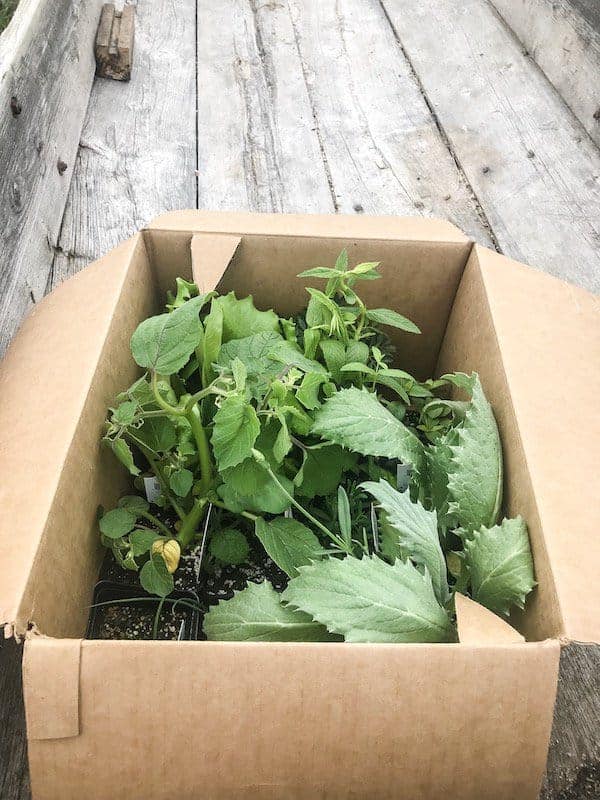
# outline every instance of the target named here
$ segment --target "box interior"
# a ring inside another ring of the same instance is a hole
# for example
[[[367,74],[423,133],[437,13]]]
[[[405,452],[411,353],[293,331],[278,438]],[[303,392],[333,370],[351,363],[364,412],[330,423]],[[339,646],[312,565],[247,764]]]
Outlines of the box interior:
[[[368,307],[392,307],[412,319],[422,330],[421,336],[393,332],[397,364],[423,379],[441,370],[476,370],[481,373],[485,390],[496,412],[504,445],[507,477],[505,514],[523,513],[530,526],[540,587],[523,615],[514,621],[529,641],[538,641],[561,632],[555,605],[555,592],[523,455],[497,344],[494,348],[492,324],[481,294],[477,294],[477,270],[469,241],[449,242],[256,234],[242,235],[241,243],[217,287],[222,292],[235,290],[239,297],[251,293],[259,309],[273,308],[283,316],[299,312],[305,304],[304,281],[294,277],[308,267],[331,265],[342,248],[347,247],[351,263],[380,260],[382,280],[364,283],[360,288]],[[192,279],[191,235],[190,231],[146,230],[131,243],[126,257],[108,257],[84,271],[100,293],[113,281],[118,299],[94,343],[99,356],[94,374],[73,377],[82,398],[82,410],[64,462],[52,506],[20,606],[23,616],[19,624],[34,623],[39,632],[52,637],[75,638],[83,637],[93,588],[102,556],[97,533],[96,510],[99,505],[110,507],[128,486],[128,477],[100,442],[105,413],[118,391],[127,387],[140,372],[130,357],[129,338],[139,321],[160,310],[176,276]],[[196,249],[195,273],[203,270],[202,248]]]

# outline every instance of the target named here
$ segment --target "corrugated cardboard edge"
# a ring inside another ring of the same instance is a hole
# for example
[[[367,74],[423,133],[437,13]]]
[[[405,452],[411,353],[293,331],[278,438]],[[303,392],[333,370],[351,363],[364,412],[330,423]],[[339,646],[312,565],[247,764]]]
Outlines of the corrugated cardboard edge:
[[[525,642],[525,638],[509,624],[485,607],[460,593],[455,594],[455,605],[459,643],[473,645],[486,645],[520,643]]]
[[[236,235],[275,235],[301,237],[325,237],[329,238],[407,240],[466,244],[471,240],[464,233],[447,221],[434,218],[349,215],[289,214],[267,214],[239,212],[225,212],[201,210],[181,210],[160,215],[148,224],[147,229],[178,232],[231,234]]]
[[[559,633],[561,641],[600,643],[600,535],[600,449],[600,417],[597,412],[600,385],[600,298],[573,286],[477,245],[473,249],[482,278],[500,346],[500,352],[507,380],[512,389],[511,397],[543,532],[544,546],[552,575],[563,629]],[[519,281],[517,294],[508,282],[516,273]],[[537,395],[522,388],[532,383],[540,388]],[[569,325],[556,326],[556,321],[567,314]],[[520,335],[513,335],[516,324]]]
[[[69,315],[73,294],[79,299],[80,286],[110,266],[118,265],[118,274],[113,283],[111,310],[102,310],[102,330],[96,339],[95,357],[80,365],[86,397],[94,378],[99,354],[104,346],[133,257],[137,247],[144,246],[142,234],[136,234],[104,257],[76,275],[41,301],[26,319],[0,364],[0,387],[9,385],[12,391],[4,393],[5,401],[0,406],[0,430],[11,433],[10,437],[5,436],[0,446],[0,467],[7,470],[23,459],[23,452],[39,452],[40,432],[29,425],[29,419],[19,414],[34,387],[43,387],[54,378],[54,351],[66,334],[54,325],[55,337],[40,337],[40,331],[50,329],[57,314]],[[47,528],[49,516],[54,505],[64,466],[85,405],[85,397],[78,395],[74,402],[78,402],[77,413],[64,420],[61,408],[57,410],[62,431],[58,439],[50,445],[47,436],[44,445],[52,460],[46,466],[54,477],[46,482],[47,490],[45,496],[32,501],[28,485],[22,484],[23,498],[14,497],[15,486],[11,487],[11,504],[2,502],[2,488],[0,484],[0,519],[4,511],[12,515],[0,524],[0,560],[3,576],[0,586],[0,622],[4,627],[4,636],[23,636],[36,621],[32,616],[32,601],[28,599]],[[47,422],[48,416],[40,411],[37,417]],[[19,536],[19,546],[15,547],[15,536]],[[16,420],[23,422],[19,430]]]
[[[80,732],[79,705],[81,646],[81,640],[41,638],[25,642],[25,653],[23,661],[23,680],[27,736],[30,741],[68,738],[78,736]]]

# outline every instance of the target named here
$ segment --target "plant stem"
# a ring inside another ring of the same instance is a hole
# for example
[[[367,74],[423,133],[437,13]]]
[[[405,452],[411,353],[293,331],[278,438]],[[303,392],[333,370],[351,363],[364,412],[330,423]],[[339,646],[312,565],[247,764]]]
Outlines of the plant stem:
[[[156,460],[154,451],[148,448],[136,437],[128,430],[125,433],[126,437],[132,441],[140,450],[148,461],[151,469],[156,476],[160,484],[163,493],[180,519],[184,520],[185,514],[181,507],[177,502],[171,492],[161,468]]]
[[[311,523],[317,527],[329,538],[344,552],[352,554],[352,550],[348,548],[347,543],[328,529],[299,504],[289,492],[285,488],[265,461],[263,465],[271,478],[295,508],[303,514]]]
[[[160,616],[164,603],[164,598],[161,598],[158,604],[157,610],[155,615],[152,634],[152,639],[157,639],[158,633],[158,628]]]
[[[182,549],[190,545],[197,531],[198,526],[204,514],[204,511],[208,501],[206,497],[198,497],[194,502],[191,510],[184,518],[180,529],[176,537]]]
[[[158,519],[152,514],[149,512],[146,511],[142,512],[138,512],[140,516],[146,519],[151,522],[168,537],[172,539],[172,534],[170,530]]]
[[[211,486],[213,477],[212,474],[212,465],[209,444],[201,419],[200,407],[196,404],[190,410],[185,412],[186,418],[190,424],[198,452],[201,471],[200,490],[203,494],[207,493]]]
[[[158,374],[154,371],[152,371],[151,386],[157,405],[166,412],[174,416],[183,416],[184,412],[183,409],[178,408],[168,403],[161,395],[158,388]]]
[[[238,513],[244,517],[250,520],[255,522],[259,518],[258,515],[253,514],[247,511],[242,511]],[[223,502],[216,500],[211,500],[213,505],[223,509],[228,510]]]

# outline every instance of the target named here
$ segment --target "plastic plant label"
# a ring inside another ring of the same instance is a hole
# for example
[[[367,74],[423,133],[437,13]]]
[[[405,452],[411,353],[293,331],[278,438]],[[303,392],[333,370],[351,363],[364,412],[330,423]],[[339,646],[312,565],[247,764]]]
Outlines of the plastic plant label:
[[[143,477],[144,487],[146,498],[149,503],[155,503],[159,497],[161,493],[161,489],[160,484],[157,478],[153,476],[149,477]]]

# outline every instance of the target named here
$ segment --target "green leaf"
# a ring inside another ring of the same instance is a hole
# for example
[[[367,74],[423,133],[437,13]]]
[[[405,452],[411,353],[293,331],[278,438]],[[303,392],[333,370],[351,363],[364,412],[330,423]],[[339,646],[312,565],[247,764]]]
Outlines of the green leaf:
[[[292,446],[292,442],[286,421],[284,415],[280,413],[279,418],[281,427],[273,445],[273,453],[275,460],[279,463],[281,463],[291,448]]]
[[[274,345],[267,357],[277,362],[281,365],[285,364],[295,366],[307,373],[316,372],[325,374],[325,370],[319,362],[305,357],[297,345],[286,340],[282,339]]]
[[[241,495],[250,496],[260,490],[270,479],[268,474],[264,468],[251,456],[233,467],[226,470],[221,473],[224,481],[229,486],[237,493]]]
[[[134,528],[138,516],[125,508],[117,508],[105,513],[99,521],[99,527],[101,532],[110,539],[117,539],[127,534]]]
[[[296,392],[296,398],[306,409],[311,410],[318,408],[320,404],[319,395],[320,388],[324,383],[328,382],[329,378],[327,374],[312,371],[305,374]]]
[[[341,275],[344,273],[341,271],[336,269],[324,267],[316,267],[304,271],[298,274],[297,277],[310,277],[325,278],[336,277]]]
[[[323,406],[317,411],[312,431],[323,438],[361,454],[398,459],[413,466],[413,480],[421,473],[424,457],[424,448],[418,438],[401,422],[388,411],[372,393],[352,387],[340,390],[325,402]]]
[[[385,515],[387,523],[395,530],[400,548],[405,557],[409,557],[415,564],[426,567],[431,577],[434,590],[438,601],[443,605],[448,599],[449,593],[447,581],[446,563],[439,539],[437,525],[437,516],[435,511],[427,511],[418,501],[413,503],[408,492],[399,492],[383,479],[378,482],[366,482],[360,485],[377,500]]]
[[[348,271],[349,262],[348,253],[346,248],[341,250],[341,251],[336,260],[335,265],[335,269],[341,271]]]
[[[341,484],[338,488],[337,499],[337,507],[339,528],[343,538],[347,542],[351,542],[352,534],[352,523],[349,500],[345,490]]]
[[[246,402],[244,398],[238,395],[226,397],[214,418],[214,427],[211,438],[214,454],[220,471],[239,464],[250,455],[255,442],[260,430],[260,424],[254,408]]]
[[[263,468],[263,482],[257,486],[253,492],[237,492],[229,482],[217,488],[218,494],[223,500],[227,508],[235,513],[245,510],[257,513],[281,514],[289,507],[290,501],[286,495],[269,476]],[[282,475],[277,475],[278,479],[289,494],[293,496],[293,485],[289,479]],[[259,464],[257,469],[262,469]],[[226,475],[232,474],[227,471]]]
[[[233,528],[229,528],[215,532],[210,542],[209,551],[213,557],[226,564],[237,565],[241,564],[247,560],[250,549],[245,535],[239,530]]]
[[[112,421],[116,424],[126,427],[132,423],[135,417],[137,407],[137,403],[134,401],[127,401],[120,404],[113,412]]]
[[[369,347],[365,342],[353,340],[347,345],[345,357],[347,362],[354,362],[363,364],[367,363],[369,356]]]
[[[343,343],[334,339],[323,339],[320,343],[320,347],[328,370],[336,382],[340,382],[340,372],[342,367],[346,361],[346,350]]]
[[[504,519],[501,524],[488,528],[484,527],[474,532],[471,538],[465,542],[466,563],[471,578],[471,591],[473,599],[495,612],[508,615],[513,605],[523,609],[526,597],[535,585],[533,566],[527,527],[521,516],[514,519]]]
[[[378,268],[381,262],[364,262],[357,264],[353,269],[352,267],[351,273],[358,275],[362,275],[366,273],[370,273]]]
[[[149,509],[149,504],[146,499],[136,495],[127,495],[120,498],[118,502],[118,507],[125,508],[138,516]]]
[[[233,599],[220,601],[217,605],[210,608],[204,619],[203,628],[208,640],[237,641],[268,641],[272,642],[285,641],[328,641],[332,639],[324,627],[315,622],[306,614],[287,608],[281,604],[279,595],[267,581],[260,584],[251,583],[243,590],[235,593]]]
[[[221,306],[217,304],[216,300],[212,301],[210,313],[206,317],[204,321],[204,332],[202,342],[202,382],[205,387],[213,380],[215,374],[212,364],[217,362],[221,347],[223,335],[223,312]]]
[[[192,487],[194,478],[193,474],[190,470],[183,468],[172,473],[169,479],[169,484],[172,491],[180,497],[186,497],[189,493]]]
[[[131,339],[131,350],[136,363],[145,368],[153,370],[162,375],[171,375],[182,369],[201,340],[202,334],[202,326],[199,319],[199,312],[210,295],[205,295],[191,299],[170,313],[148,318],[139,325]]]
[[[162,555],[158,554],[152,554],[150,559],[144,564],[140,572],[140,582],[145,591],[160,597],[165,597],[173,591],[174,587],[173,575],[169,573]]]
[[[255,528],[256,535],[270,558],[290,577],[298,574],[298,567],[308,564],[321,558],[323,549],[317,537],[304,525],[293,519],[279,517],[267,522],[263,518],[256,519]]]
[[[290,605],[305,612],[332,631],[343,635],[348,642],[445,642],[456,640],[447,612],[437,602],[429,574],[422,575],[410,562],[397,561],[392,566],[374,556],[359,559],[349,556],[343,559],[330,558],[300,568],[298,576],[291,579],[281,598]]]
[[[155,540],[163,538],[154,531],[137,529],[130,534],[129,539],[130,545],[134,556],[139,556],[149,552]]]
[[[135,432],[135,436],[147,447],[151,450],[157,453],[169,452],[177,443],[177,433],[176,426],[170,418],[166,417],[149,417],[143,420],[143,424]]]
[[[322,444],[305,450],[303,464],[294,481],[299,495],[311,499],[317,496],[326,496],[334,492],[339,483],[345,470],[350,469],[356,462],[356,456],[335,445]]]
[[[379,324],[388,325],[400,329],[404,331],[419,334],[420,330],[412,321],[398,313],[389,309],[379,308],[381,309],[372,309],[367,311],[367,318],[372,322]]]
[[[341,372],[357,372],[371,376],[373,376],[376,374],[374,369],[362,363],[358,362],[351,362],[344,364],[341,368]]]
[[[127,442],[120,438],[116,439],[109,439],[107,440],[113,452],[117,458],[128,470],[131,475],[138,476],[140,472],[139,468],[135,465],[132,452]]]
[[[199,290],[197,286],[194,282],[189,282],[180,277],[176,277],[176,295],[169,291],[168,293],[169,303],[167,304],[167,308],[170,312],[181,306],[188,300],[199,295]]]
[[[218,307],[222,310],[223,318],[223,343],[231,340],[240,339],[262,332],[279,332],[279,318],[275,312],[271,310],[262,312],[256,309],[251,295],[239,300],[236,297],[234,291],[224,296],[218,297],[213,300],[212,308]]]
[[[274,376],[280,371],[280,365],[269,359],[269,354],[273,352],[276,346],[284,341],[280,335],[272,331],[265,331],[226,343],[220,349],[217,360],[220,365],[227,366],[236,358],[243,362],[249,375],[259,375],[267,371]]]
[[[452,457],[448,479],[449,511],[463,530],[467,532],[477,530],[482,526],[490,527],[496,523],[502,502],[503,472],[501,445],[497,426],[492,409],[484,394],[478,377],[476,377],[473,388],[473,395],[463,423],[456,428],[456,443],[451,445]]]

